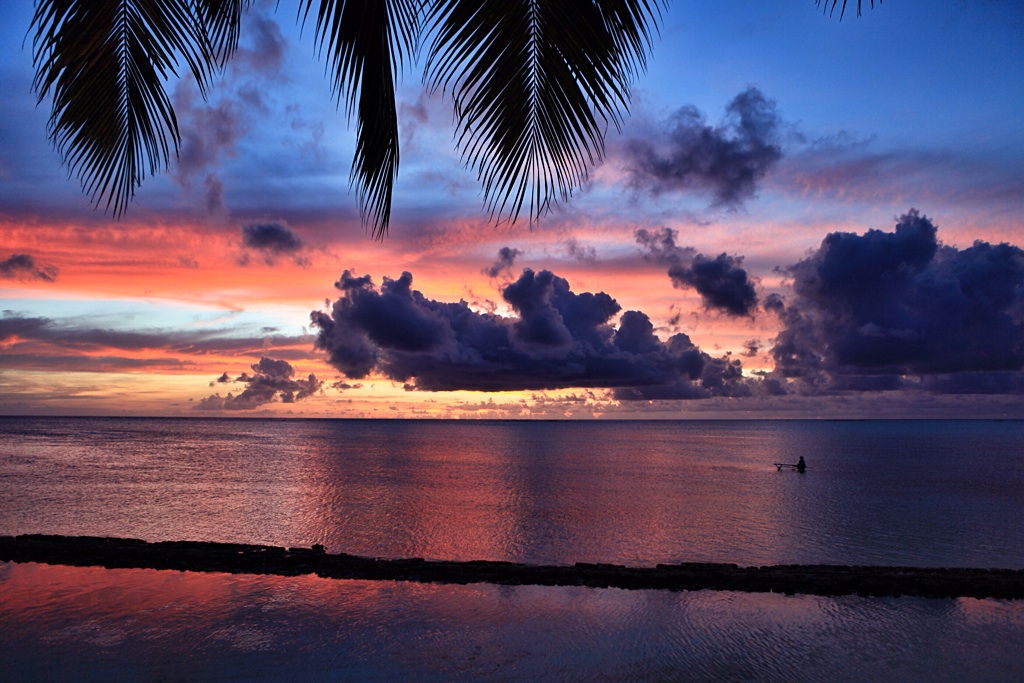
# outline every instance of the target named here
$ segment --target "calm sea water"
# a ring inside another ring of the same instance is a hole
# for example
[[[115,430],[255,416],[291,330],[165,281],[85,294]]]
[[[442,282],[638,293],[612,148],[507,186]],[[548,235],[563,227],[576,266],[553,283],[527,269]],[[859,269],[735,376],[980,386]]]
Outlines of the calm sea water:
[[[70,419],[0,418],[0,534],[59,533],[327,546],[329,551],[391,557],[645,564],[686,561],[1024,567],[1024,422],[489,422]],[[541,679],[840,680],[1024,680],[1024,606],[1010,601],[880,599],[493,586],[466,587],[49,567],[0,564],[0,679],[61,679],[76,671],[94,679],[279,679],[288,671],[300,678],[397,679]],[[793,462],[802,454],[810,464],[807,473],[777,472],[772,462]]]

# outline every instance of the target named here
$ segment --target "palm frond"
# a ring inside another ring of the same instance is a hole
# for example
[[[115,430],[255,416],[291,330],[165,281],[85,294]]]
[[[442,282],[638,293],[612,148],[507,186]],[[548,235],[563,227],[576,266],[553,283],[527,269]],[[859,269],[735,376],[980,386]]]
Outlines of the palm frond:
[[[822,7],[824,12],[826,12],[831,16],[834,12],[839,0],[832,0],[830,7],[828,0],[816,0],[816,5]],[[842,0],[842,4],[840,8],[840,20],[843,18],[848,0]],[[862,0],[857,0],[857,16],[861,16],[862,6]],[[874,8],[874,0],[870,0],[871,8]],[[883,0],[878,0],[880,5]]]
[[[207,36],[210,61],[223,68],[228,60],[236,50],[238,45],[242,15],[250,4],[250,0],[196,0],[196,9]]]
[[[35,75],[33,87],[40,101],[52,93],[52,109],[48,125],[50,137],[72,174],[77,175],[95,205],[102,204],[116,216],[121,215],[145,176],[167,168],[172,145],[177,153],[179,138],[177,122],[163,83],[176,72],[179,56],[184,58],[204,93],[215,67],[214,50],[226,51],[232,40],[218,37],[216,48],[192,1],[182,0],[38,0],[32,22]],[[205,0],[210,8],[229,4],[223,0]]]
[[[419,0],[321,0],[316,19],[316,44],[318,53],[327,55],[326,69],[339,104],[343,101],[349,119],[356,118],[356,148],[350,173],[350,183],[356,186],[364,223],[368,224],[374,237],[381,238],[386,234],[390,218],[393,187],[398,174],[399,158],[398,118],[395,100],[395,80],[406,59],[412,56],[419,34]],[[307,21],[314,0],[301,0],[299,9],[302,22]]]
[[[531,220],[544,214],[554,202],[565,201],[587,178],[589,169],[603,157],[605,131],[609,123],[618,127],[628,106],[631,80],[644,67],[651,34],[661,16],[658,1],[632,0],[438,0],[428,20],[434,38],[428,52],[425,78],[432,86],[450,94],[455,106],[458,129],[456,140],[466,163],[477,171],[492,218],[516,220],[527,202]]]

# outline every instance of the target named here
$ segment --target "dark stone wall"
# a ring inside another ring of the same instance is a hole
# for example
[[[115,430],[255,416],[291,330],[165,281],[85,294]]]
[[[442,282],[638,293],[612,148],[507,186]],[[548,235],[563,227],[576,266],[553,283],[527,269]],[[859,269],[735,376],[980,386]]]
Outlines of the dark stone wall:
[[[796,565],[741,567],[734,564],[690,563],[644,567],[579,563],[569,566],[548,566],[495,561],[429,561],[419,558],[389,560],[342,554],[328,554],[321,546],[294,548],[241,544],[185,541],[148,542],[136,539],[79,536],[23,535],[0,537],[0,561],[119,568],[142,568],[185,571],[266,574],[289,576],[308,574],[337,579],[394,580],[455,584],[482,583],[525,585],[612,587],[623,589],[716,590],[826,595],[909,596],[944,598],[966,597],[1010,599],[1024,599],[1024,570],[965,568],[929,568],[878,566]]]

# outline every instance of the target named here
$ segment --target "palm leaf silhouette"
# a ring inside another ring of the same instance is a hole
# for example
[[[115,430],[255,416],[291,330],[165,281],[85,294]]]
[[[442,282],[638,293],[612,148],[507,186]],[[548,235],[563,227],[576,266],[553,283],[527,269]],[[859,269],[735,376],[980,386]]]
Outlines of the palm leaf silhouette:
[[[659,9],[650,3],[621,0],[447,0],[437,5],[435,36],[426,65],[427,79],[453,97],[458,123],[457,141],[468,164],[477,170],[492,217],[517,219],[522,206],[528,203],[531,219],[543,214],[554,201],[565,200],[586,179],[588,170],[603,155],[603,136],[609,122],[619,127],[622,111],[628,107],[630,81],[643,62]]]
[[[644,67],[666,0],[298,0],[298,21],[313,24],[316,50],[324,59],[332,91],[356,129],[356,147],[350,173],[365,224],[377,239],[387,234],[400,157],[395,81],[428,38],[424,81],[451,98],[456,113],[456,142],[468,166],[477,172],[489,212],[496,220],[516,220],[525,206],[532,222],[559,201],[565,201],[587,178],[588,170],[602,158],[608,125],[619,127],[628,108],[631,82]],[[72,175],[76,175],[94,204],[121,217],[145,177],[163,171],[181,144],[178,123],[164,85],[184,61],[205,97],[213,79],[237,49],[241,18],[250,0],[38,0],[30,29],[33,33],[34,89],[40,102],[52,95],[49,135]]]
[[[326,44],[328,65],[327,69],[332,88],[339,102],[343,99],[349,119],[356,118],[356,148],[350,175],[350,184],[356,185],[363,220],[370,225],[374,236],[383,237],[389,225],[393,186],[398,174],[399,154],[398,119],[395,101],[395,79],[404,62],[416,50],[420,21],[418,0],[321,0],[316,21],[317,51],[322,55]],[[299,17],[305,22],[313,6],[313,0],[302,0]]]
[[[172,145],[177,154],[179,136],[176,118],[163,84],[171,73],[176,76],[179,58],[185,61],[204,94],[215,66],[227,60],[237,43],[237,28],[243,4],[236,0],[102,0],[91,2],[72,0],[40,0],[33,15],[33,57],[37,70],[33,86],[40,100],[52,93],[52,111],[48,125],[50,137],[73,175],[77,175],[95,204],[102,204],[116,216],[121,215],[147,173],[156,174],[167,166]]]
[[[832,0],[831,5],[829,5],[829,0],[816,0],[816,6],[823,6],[823,11],[828,12],[831,16],[834,12],[839,0]],[[842,4],[840,8],[840,20],[844,15],[848,0],[842,0]],[[857,15],[860,16],[862,8],[862,0],[857,0]],[[873,9],[874,6],[874,0],[870,0],[870,4]],[[883,0],[878,0],[880,5]]]

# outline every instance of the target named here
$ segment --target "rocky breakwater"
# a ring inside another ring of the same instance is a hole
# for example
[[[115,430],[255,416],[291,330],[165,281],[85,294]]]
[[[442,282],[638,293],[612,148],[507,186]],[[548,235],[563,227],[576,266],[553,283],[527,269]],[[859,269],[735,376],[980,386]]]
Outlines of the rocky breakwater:
[[[628,567],[612,564],[536,565],[498,561],[437,561],[418,558],[386,559],[327,553],[323,547],[289,548],[259,545],[187,541],[148,542],[136,539],[79,536],[25,535],[0,537],[0,562],[33,562],[63,565],[297,576],[307,574],[336,579],[395,580],[453,584],[484,583],[516,585],[611,587],[623,589],[714,590],[826,595],[907,596],[942,598],[968,597],[1024,600],[1024,570],[1004,569],[818,565],[780,565],[753,567],[714,563],[659,564],[653,567]]]

